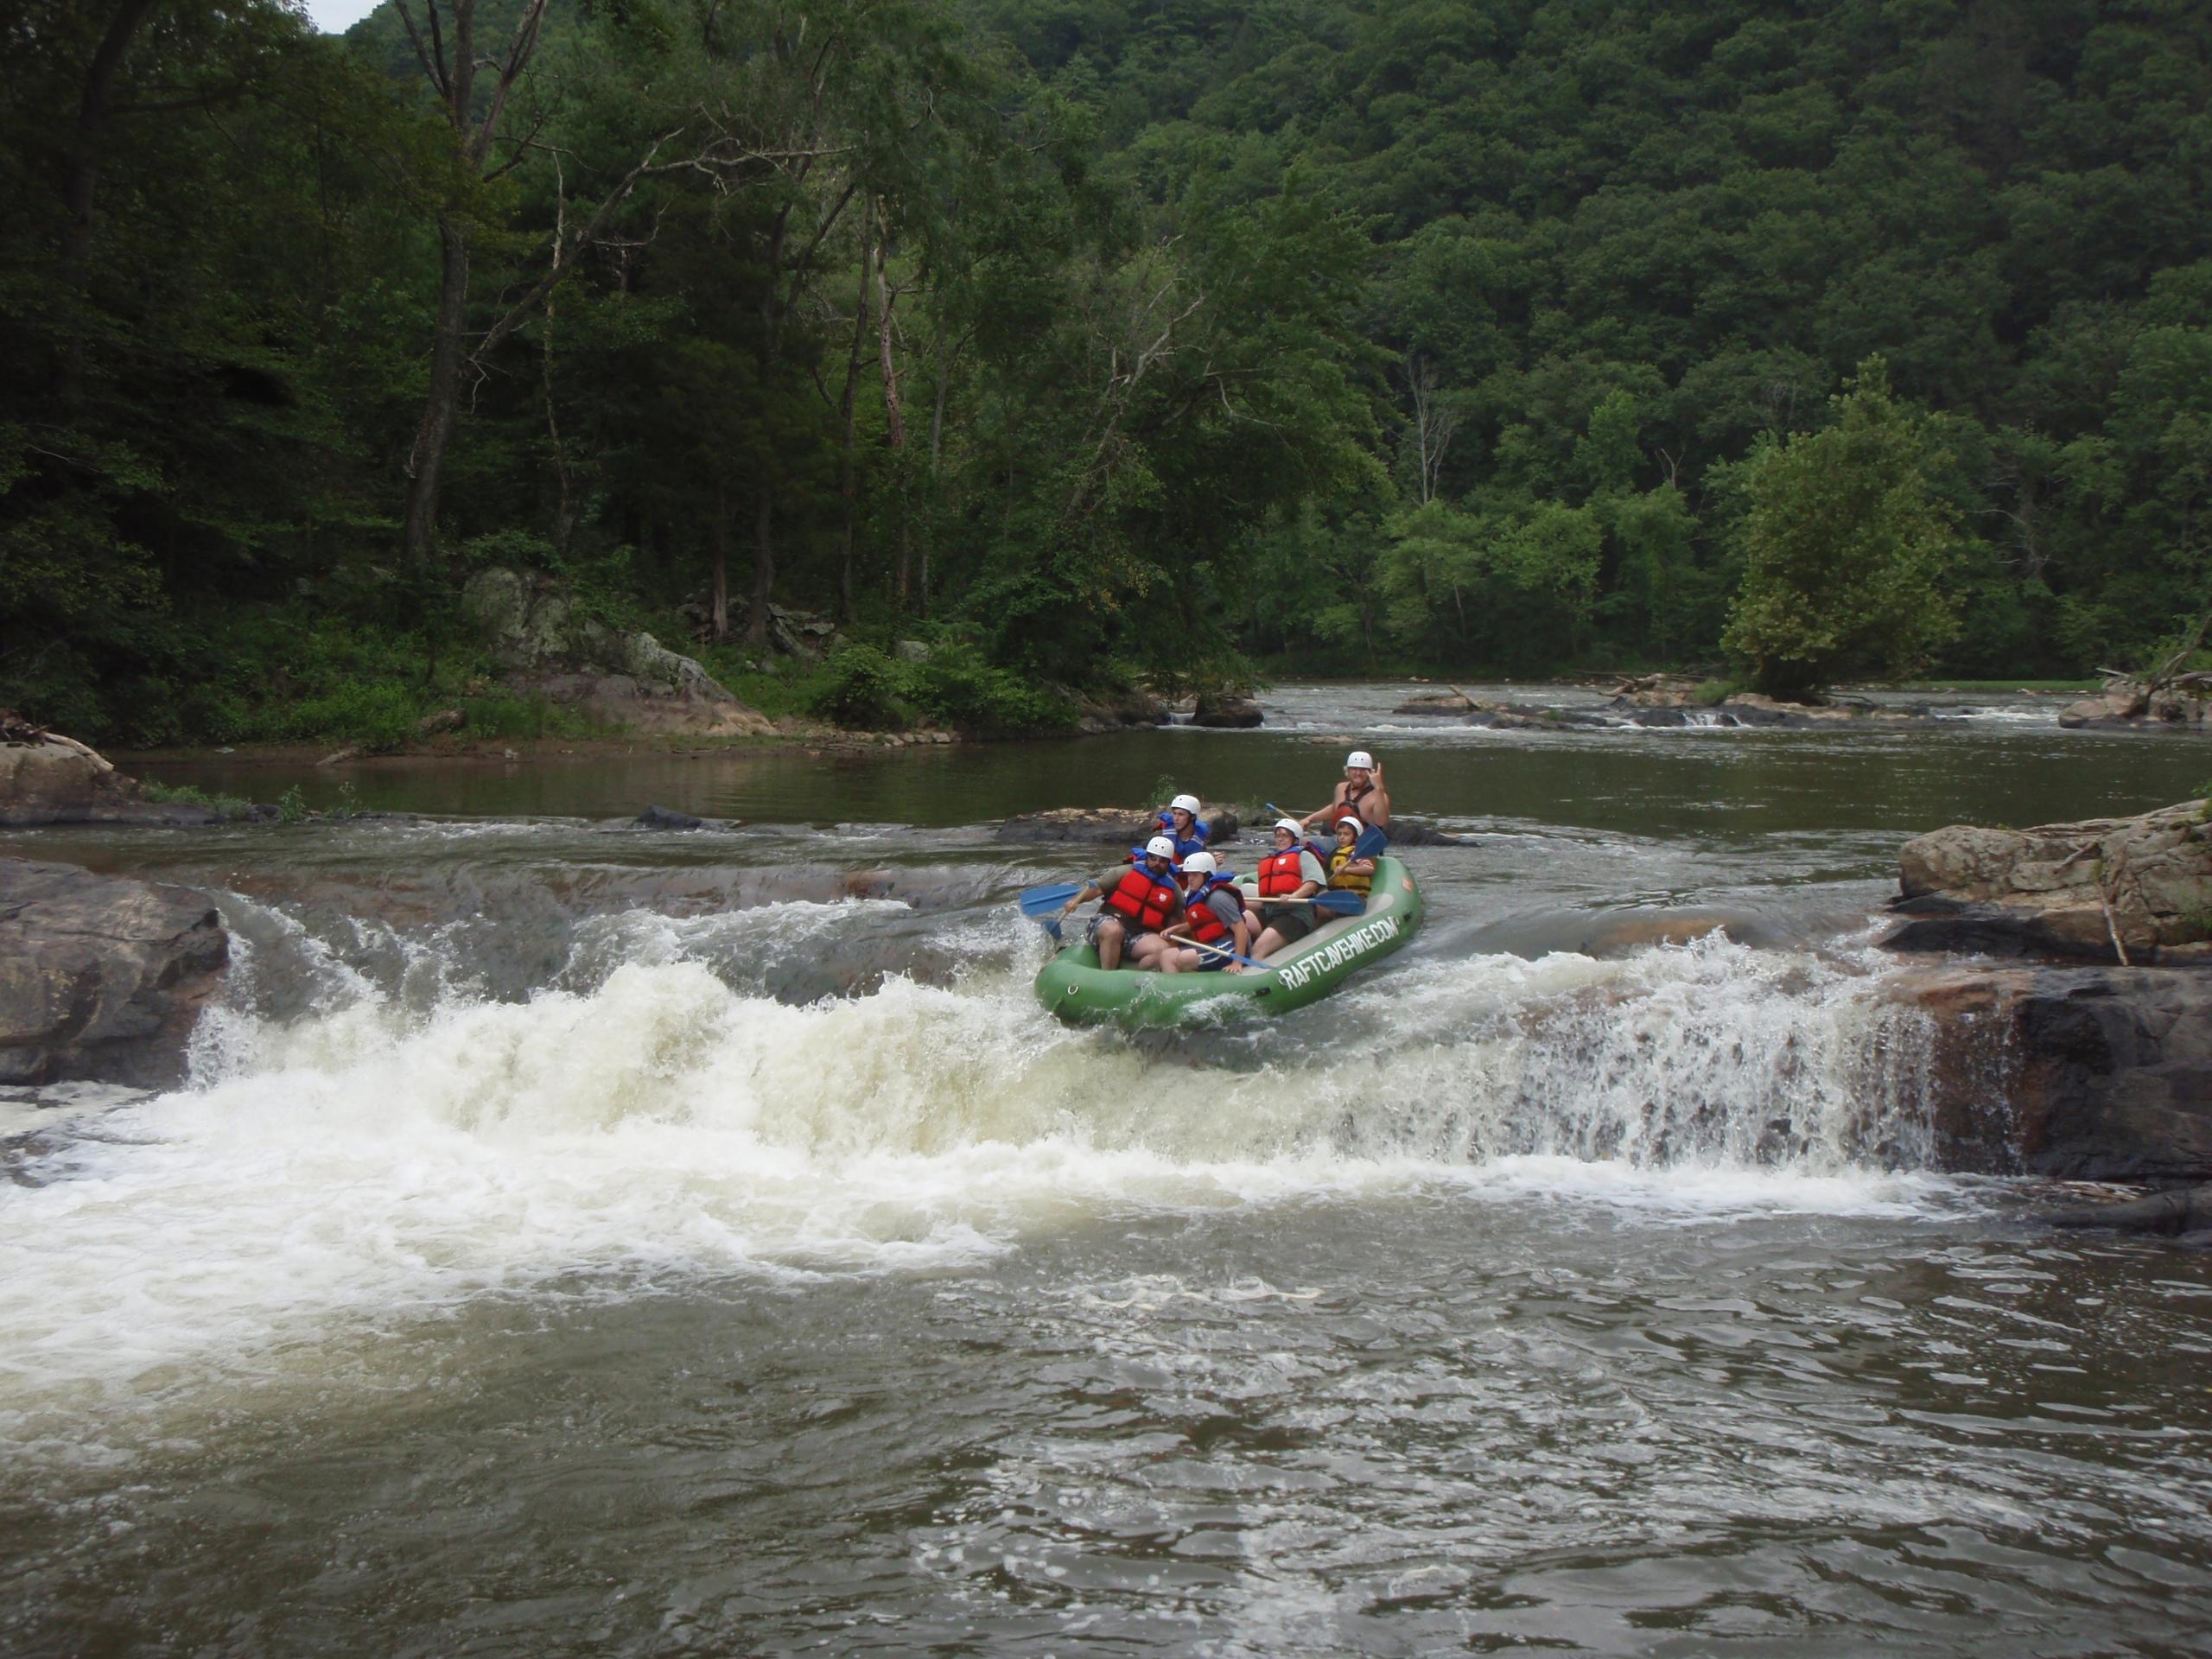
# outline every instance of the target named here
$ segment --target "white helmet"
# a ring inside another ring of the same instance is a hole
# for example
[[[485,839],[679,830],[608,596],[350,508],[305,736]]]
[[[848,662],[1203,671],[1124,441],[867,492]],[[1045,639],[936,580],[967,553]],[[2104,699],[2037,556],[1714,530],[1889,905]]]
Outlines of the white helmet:
[[[1145,848],[1146,855],[1157,855],[1173,861],[1175,856],[1176,848],[1175,842],[1166,836],[1155,836],[1147,842]]]
[[[1304,832],[1304,826],[1300,821],[1286,817],[1276,821],[1273,827],[1276,830],[1288,831],[1294,838],[1302,836]]]
[[[1171,810],[1181,810],[1188,811],[1195,817],[1200,810],[1201,804],[1198,798],[1193,795],[1185,793],[1175,796],[1171,803]]]
[[[1357,769],[1372,771],[1376,766],[1372,756],[1368,751],[1356,750],[1350,753],[1345,763],[1345,770]]]
[[[1215,874],[1217,868],[1217,861],[1211,854],[1205,851],[1192,853],[1183,861],[1182,868],[1185,873],[1197,873],[1208,875]]]

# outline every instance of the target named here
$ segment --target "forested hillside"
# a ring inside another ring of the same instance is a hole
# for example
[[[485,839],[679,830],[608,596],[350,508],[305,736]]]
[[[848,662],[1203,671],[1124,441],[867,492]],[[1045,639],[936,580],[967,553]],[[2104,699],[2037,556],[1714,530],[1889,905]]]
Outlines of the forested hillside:
[[[711,664],[740,675],[774,601],[834,611],[854,639],[929,635],[961,659],[1073,682],[1140,671],[1234,680],[1247,664],[1536,672],[1573,666],[1739,662],[1774,682],[1859,671],[2059,674],[2141,660],[2212,600],[2203,516],[2212,478],[2212,7],[2062,3],[1383,4],[708,0],[409,0],[330,40],[268,0],[31,0],[7,25],[1,121],[0,702],[105,739],[236,739],[340,733],[481,688],[486,672],[456,597],[470,572],[496,563],[560,573],[594,610],[676,634],[691,602]]]

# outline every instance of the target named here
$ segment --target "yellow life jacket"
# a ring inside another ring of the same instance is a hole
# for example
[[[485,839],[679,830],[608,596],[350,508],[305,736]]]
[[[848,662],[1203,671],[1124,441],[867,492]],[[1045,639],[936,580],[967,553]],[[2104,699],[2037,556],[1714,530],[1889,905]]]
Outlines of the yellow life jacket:
[[[1351,891],[1364,895],[1371,891],[1372,870],[1362,873],[1349,873],[1344,867],[1356,860],[1353,849],[1339,848],[1332,850],[1329,860],[1329,887],[1333,889]]]

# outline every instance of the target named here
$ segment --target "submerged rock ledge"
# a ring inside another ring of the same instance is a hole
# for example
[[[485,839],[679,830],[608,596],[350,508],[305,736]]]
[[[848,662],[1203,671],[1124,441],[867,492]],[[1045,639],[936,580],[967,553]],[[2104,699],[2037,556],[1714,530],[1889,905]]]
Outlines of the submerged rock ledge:
[[[229,959],[229,938],[212,899],[194,888],[96,874],[71,865],[0,858],[0,1084],[41,1084],[69,1079],[93,1079],[143,1087],[169,1087],[185,1075],[187,1046],[200,1008],[222,981]]]

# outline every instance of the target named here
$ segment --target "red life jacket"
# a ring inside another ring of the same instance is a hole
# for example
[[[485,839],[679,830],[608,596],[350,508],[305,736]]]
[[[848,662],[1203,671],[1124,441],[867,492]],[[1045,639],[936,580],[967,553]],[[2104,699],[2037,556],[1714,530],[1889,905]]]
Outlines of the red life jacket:
[[[1220,884],[1203,888],[1198,893],[1185,895],[1185,915],[1192,939],[1198,944],[1213,944],[1230,936],[1231,931],[1208,900],[1214,892],[1228,892],[1241,912],[1243,902],[1233,886]]]
[[[1104,908],[1119,914],[1137,927],[1155,931],[1165,926],[1175,910],[1179,893],[1171,879],[1155,880],[1147,869],[1133,868],[1123,874],[1116,887],[1104,896]]]
[[[1257,868],[1260,895],[1268,898],[1280,897],[1294,892],[1305,880],[1300,869],[1303,848],[1294,847],[1288,851],[1268,855],[1260,861]]]
[[[1338,822],[1348,817],[1360,823],[1363,831],[1366,826],[1364,818],[1358,810],[1358,803],[1368,794],[1374,792],[1374,787],[1371,784],[1366,787],[1354,791],[1349,788],[1345,799],[1332,804],[1326,826],[1332,835]]]

